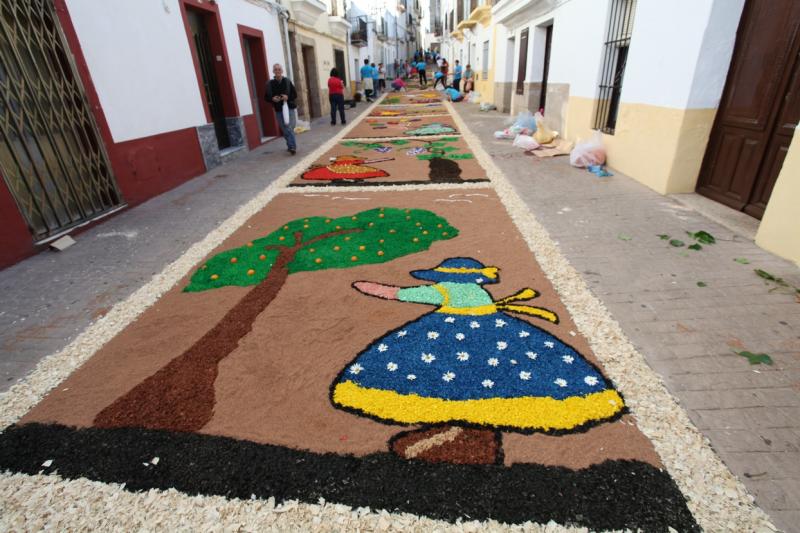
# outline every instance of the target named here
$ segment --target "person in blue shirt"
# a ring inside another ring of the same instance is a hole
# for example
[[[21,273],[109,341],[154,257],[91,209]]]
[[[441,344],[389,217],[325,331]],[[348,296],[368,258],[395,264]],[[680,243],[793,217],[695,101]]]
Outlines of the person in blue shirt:
[[[462,101],[464,97],[462,93],[461,93],[456,89],[450,87],[444,90],[451,102],[458,102]]]
[[[360,68],[360,72],[362,87],[367,103],[372,101],[373,86],[372,71],[372,67],[370,67],[368,58],[364,60],[364,65]]]
[[[426,65],[427,67],[425,60],[420,60],[416,66],[418,70],[420,84],[421,84],[423,88],[427,86]]]
[[[463,69],[462,64],[461,66],[459,60],[456,60],[455,63],[453,78],[452,86],[455,90],[460,91],[460,87]]]
[[[376,97],[380,96],[379,77],[379,70],[373,62],[371,65],[371,75],[373,82],[373,90]]]

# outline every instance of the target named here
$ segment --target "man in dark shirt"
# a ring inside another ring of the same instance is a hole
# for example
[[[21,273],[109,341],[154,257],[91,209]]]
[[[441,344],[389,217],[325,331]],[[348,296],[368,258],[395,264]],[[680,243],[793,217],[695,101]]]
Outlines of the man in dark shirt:
[[[296,111],[296,103],[297,93],[294,85],[289,79],[283,76],[283,70],[281,65],[276,63],[273,67],[274,78],[268,82],[266,94],[266,99],[273,104],[282,133],[286,141],[289,153],[293,155],[296,153],[296,142],[294,132],[297,118]],[[289,116],[289,123],[285,125],[283,115],[283,106],[287,105]]]

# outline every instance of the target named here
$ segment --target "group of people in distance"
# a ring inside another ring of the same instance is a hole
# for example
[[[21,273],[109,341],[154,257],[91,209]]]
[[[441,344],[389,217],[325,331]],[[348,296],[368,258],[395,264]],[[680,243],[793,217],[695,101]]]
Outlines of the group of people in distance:
[[[464,98],[465,94],[473,90],[474,74],[469,63],[464,69],[456,59],[451,85],[447,84],[449,69],[448,61],[435,52],[418,50],[410,61],[394,62],[395,79],[390,84],[394,91],[404,90],[408,78],[418,76],[423,88],[428,86],[427,67],[436,64],[433,89],[440,84],[451,101],[458,101]],[[284,76],[282,65],[276,63],[273,67],[274,78],[267,84],[265,99],[274,106],[280,128],[286,142],[288,152],[294,156],[297,148],[294,130],[297,120],[296,101],[298,96],[294,84]],[[386,72],[383,63],[370,63],[369,59],[365,59],[364,64],[360,69],[361,87],[368,102],[372,102],[382,91],[386,90]],[[344,90],[344,82],[337,68],[332,68],[330,74],[328,84],[331,118],[331,125],[336,125],[337,113],[342,125],[346,124]],[[284,116],[284,105],[287,111]]]

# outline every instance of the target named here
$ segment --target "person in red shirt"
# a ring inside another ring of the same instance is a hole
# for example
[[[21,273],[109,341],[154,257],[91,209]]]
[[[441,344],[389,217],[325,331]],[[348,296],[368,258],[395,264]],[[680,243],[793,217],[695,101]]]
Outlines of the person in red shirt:
[[[342,79],[340,79],[339,74],[336,68],[333,68],[330,72],[330,76],[328,81],[329,97],[331,111],[331,125],[336,125],[336,113],[338,109],[341,124],[345,126],[346,122],[344,104],[344,85]]]

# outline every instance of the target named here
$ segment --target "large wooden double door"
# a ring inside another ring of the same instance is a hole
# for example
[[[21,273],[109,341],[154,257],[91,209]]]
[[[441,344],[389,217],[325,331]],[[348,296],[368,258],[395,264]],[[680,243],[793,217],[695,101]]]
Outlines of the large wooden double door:
[[[760,219],[763,215],[800,117],[800,0],[748,0],[742,15],[728,77],[699,178],[697,192]]]

